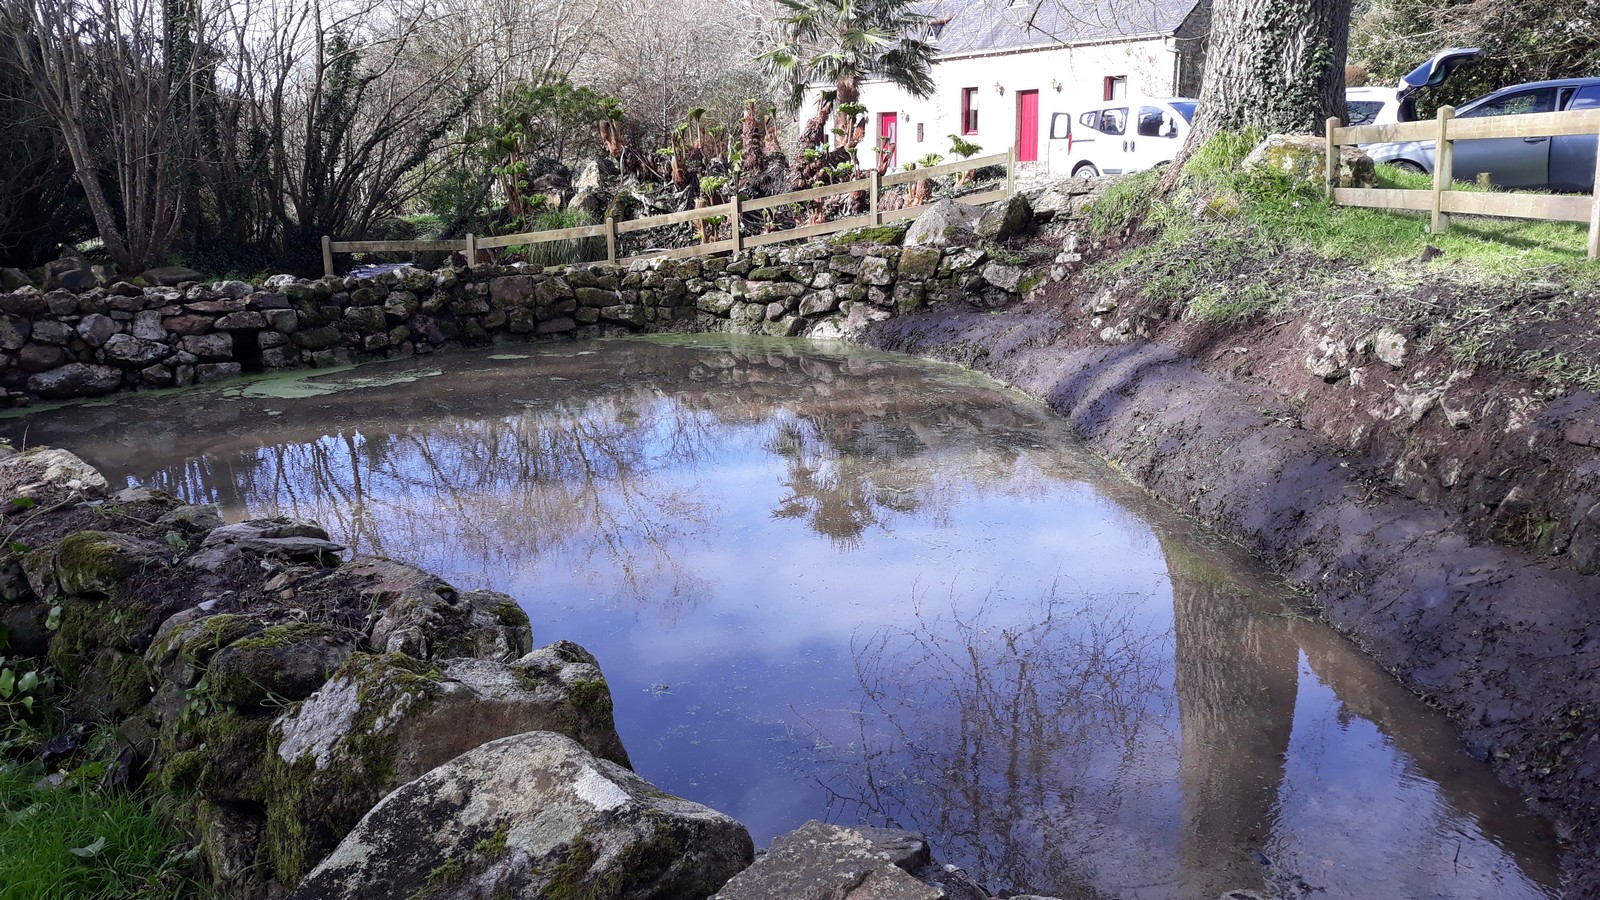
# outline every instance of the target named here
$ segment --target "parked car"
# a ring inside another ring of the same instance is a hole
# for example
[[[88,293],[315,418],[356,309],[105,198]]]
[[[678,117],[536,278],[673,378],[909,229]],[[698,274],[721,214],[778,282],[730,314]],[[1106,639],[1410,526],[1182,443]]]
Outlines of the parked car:
[[[1452,178],[1471,182],[1486,174],[1493,185],[1508,188],[1593,192],[1597,137],[1593,135],[1492,138],[1455,141]],[[1600,78],[1591,77],[1535,82],[1503,88],[1458,107],[1455,118],[1472,118],[1600,108]],[[1435,165],[1435,141],[1412,141],[1367,145],[1363,147],[1374,160],[1418,172],[1433,173]]]
[[[1059,112],[1052,115],[1046,159],[1050,172],[1066,172],[1078,177],[1135,172],[1171,162],[1186,139],[1197,101],[1189,98],[1133,98],[1107,101],[1079,113]]]
[[[1476,48],[1449,48],[1438,53],[1402,77],[1395,87],[1360,87],[1347,89],[1347,125],[1367,125],[1390,124],[1416,120],[1415,94],[1422,89],[1440,86],[1459,66],[1481,59],[1482,51]]]

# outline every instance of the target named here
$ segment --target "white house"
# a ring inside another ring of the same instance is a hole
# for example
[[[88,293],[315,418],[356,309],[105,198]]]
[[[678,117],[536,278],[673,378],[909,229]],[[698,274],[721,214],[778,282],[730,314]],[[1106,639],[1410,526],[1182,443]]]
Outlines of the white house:
[[[894,145],[891,169],[935,153],[951,161],[951,134],[980,146],[982,156],[1016,146],[1021,162],[1045,160],[1049,124],[1055,112],[1077,113],[1103,101],[1125,97],[1194,97],[1199,89],[1212,0],[935,0],[923,8],[935,21],[932,41],[939,49],[932,71],[936,87],[932,97],[918,99],[885,80],[869,80],[862,85],[861,102],[869,110],[868,139],[861,143],[859,165],[869,168],[880,141]]]

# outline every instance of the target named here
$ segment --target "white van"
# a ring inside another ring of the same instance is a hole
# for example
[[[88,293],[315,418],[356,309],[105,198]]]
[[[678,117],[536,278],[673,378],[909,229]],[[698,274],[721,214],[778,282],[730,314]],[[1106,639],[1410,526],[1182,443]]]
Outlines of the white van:
[[[1186,139],[1197,101],[1187,98],[1134,98],[1107,101],[1079,113],[1059,112],[1052,115],[1047,160],[1049,171],[1082,177],[1133,172],[1151,168],[1169,162],[1176,157]]]

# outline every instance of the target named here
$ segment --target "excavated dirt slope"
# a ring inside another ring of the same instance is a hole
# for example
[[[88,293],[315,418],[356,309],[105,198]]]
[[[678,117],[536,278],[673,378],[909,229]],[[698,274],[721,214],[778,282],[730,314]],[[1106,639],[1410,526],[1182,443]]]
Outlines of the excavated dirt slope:
[[[1009,310],[983,311],[948,306],[877,324],[864,338],[866,344],[970,365],[1050,403],[1094,449],[1156,494],[1238,539],[1308,593],[1312,605],[1406,684],[1459,722],[1469,754],[1488,759],[1574,842],[1568,871],[1571,896],[1600,896],[1600,680],[1600,591],[1591,521],[1600,483],[1600,404],[1590,392],[1568,392],[1551,401],[1518,376],[1452,372],[1446,361],[1415,352],[1395,366],[1375,358],[1371,341],[1329,333],[1326,322],[1284,315],[1237,329],[1195,328],[1141,314],[1107,293],[1092,299],[1062,283]]]

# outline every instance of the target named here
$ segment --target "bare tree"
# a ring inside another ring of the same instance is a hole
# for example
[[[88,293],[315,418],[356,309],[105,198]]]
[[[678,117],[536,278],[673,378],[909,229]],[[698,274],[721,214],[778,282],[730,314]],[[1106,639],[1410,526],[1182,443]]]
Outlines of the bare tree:
[[[4,5],[4,29],[15,45],[19,65],[37,90],[39,101],[62,136],[107,253],[124,271],[139,272],[159,262],[179,229],[182,194],[172,145],[174,134],[163,12],[157,0],[14,0]]]

